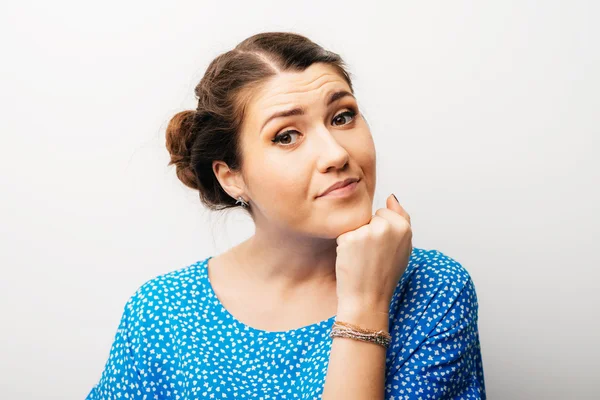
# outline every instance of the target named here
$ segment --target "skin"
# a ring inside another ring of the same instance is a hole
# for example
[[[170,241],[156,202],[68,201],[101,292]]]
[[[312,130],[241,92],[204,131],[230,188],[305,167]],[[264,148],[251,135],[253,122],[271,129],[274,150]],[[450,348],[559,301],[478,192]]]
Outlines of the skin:
[[[386,201],[386,207],[371,213],[376,180],[376,154],[371,132],[353,97],[347,96],[327,107],[325,101],[330,92],[342,89],[350,91],[349,87],[331,66],[318,63],[301,72],[283,72],[266,82],[251,98],[241,133],[243,164],[241,171],[232,171],[221,161],[214,161],[213,170],[222,187],[234,198],[241,196],[252,205],[256,230],[252,237],[211,260],[209,264],[209,276],[216,294],[230,313],[246,324],[258,329],[280,331],[298,328],[336,316],[336,320],[348,322],[369,329],[388,331],[388,307],[396,285],[407,265],[412,248],[412,234],[409,216],[391,194]],[[383,399],[385,351],[381,346],[351,339],[335,338],[332,346],[323,399]],[[348,198],[316,197],[332,184],[349,177],[360,178],[355,191]],[[277,111],[286,110],[297,106],[306,106],[307,114],[276,119],[260,130],[267,118]],[[287,130],[294,130],[280,143],[272,143],[273,138]],[[342,114],[350,110],[358,111],[356,115]]]

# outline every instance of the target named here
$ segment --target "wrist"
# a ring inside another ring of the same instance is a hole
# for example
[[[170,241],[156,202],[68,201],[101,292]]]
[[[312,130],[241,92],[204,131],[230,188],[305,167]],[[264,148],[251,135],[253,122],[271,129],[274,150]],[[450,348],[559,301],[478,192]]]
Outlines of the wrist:
[[[336,316],[336,320],[345,322],[356,325],[367,329],[388,331],[389,327],[389,304],[378,304],[363,302],[345,302],[339,304]]]
[[[389,315],[390,300],[373,299],[354,297],[343,297],[338,299],[338,307],[337,305],[338,312],[343,312],[353,314],[382,314]]]

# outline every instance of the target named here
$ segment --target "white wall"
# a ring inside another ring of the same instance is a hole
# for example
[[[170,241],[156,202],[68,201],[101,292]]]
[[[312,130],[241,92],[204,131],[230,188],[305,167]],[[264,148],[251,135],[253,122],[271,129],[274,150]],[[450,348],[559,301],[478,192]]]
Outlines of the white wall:
[[[486,383],[490,399],[592,399],[600,392],[599,219],[600,52],[599,3],[592,1],[502,1],[488,2],[261,2],[138,2],[12,1],[0,5],[1,70],[0,225],[0,397],[8,399],[82,399],[100,377],[125,301],[144,281],[231,247],[253,232],[250,220],[238,211],[218,216],[201,208],[196,194],[178,182],[164,146],[164,128],[174,112],[196,106],[193,89],[211,60],[253,33],[275,30],[296,31],[339,53],[349,62],[361,108],[369,120],[378,150],[378,183],[375,208],[384,207],[384,199],[392,190],[412,216],[415,247],[439,249],[463,264],[473,276],[480,303],[479,322]]]

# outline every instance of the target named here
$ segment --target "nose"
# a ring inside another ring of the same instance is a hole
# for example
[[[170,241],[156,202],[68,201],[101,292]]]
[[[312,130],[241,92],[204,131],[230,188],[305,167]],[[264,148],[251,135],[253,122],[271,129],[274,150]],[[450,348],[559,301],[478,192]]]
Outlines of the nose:
[[[332,169],[343,169],[348,164],[349,158],[349,154],[345,148],[341,145],[338,142],[328,129],[322,126],[318,131],[316,136],[320,139],[317,145],[319,150],[318,163],[317,167],[320,172],[324,173]]]

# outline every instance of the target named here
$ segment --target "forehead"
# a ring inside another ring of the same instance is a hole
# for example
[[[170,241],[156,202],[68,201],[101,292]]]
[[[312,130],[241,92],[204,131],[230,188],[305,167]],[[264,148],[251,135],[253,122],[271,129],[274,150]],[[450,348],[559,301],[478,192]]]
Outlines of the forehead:
[[[287,105],[303,105],[320,99],[333,89],[344,89],[350,92],[350,87],[334,67],[327,64],[319,63],[314,63],[303,71],[299,72],[284,72],[277,75],[268,80],[257,92],[248,106],[254,115],[257,110],[259,115],[262,115],[277,108],[281,108]]]

